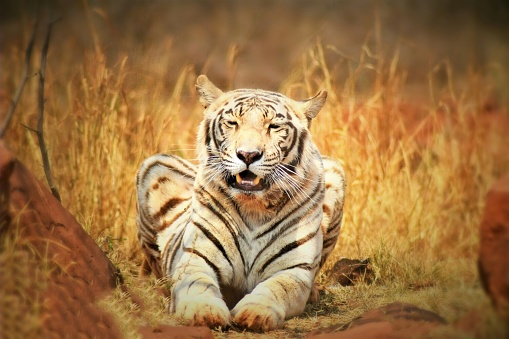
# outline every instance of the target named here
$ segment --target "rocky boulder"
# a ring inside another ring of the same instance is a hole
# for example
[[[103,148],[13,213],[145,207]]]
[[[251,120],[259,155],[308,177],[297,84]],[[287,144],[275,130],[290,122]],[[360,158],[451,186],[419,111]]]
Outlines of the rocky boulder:
[[[321,339],[344,338],[377,338],[381,339],[388,338],[426,338],[432,330],[441,325],[446,324],[446,321],[438,315],[430,311],[422,309],[414,305],[400,302],[395,302],[385,306],[374,309],[367,312],[347,324],[334,326],[315,332],[309,334],[306,338]]]
[[[12,300],[11,305],[2,305],[2,318],[13,320],[2,325],[3,334],[7,337],[16,337],[20,329],[28,324],[16,324],[16,317],[9,317],[10,312],[15,313],[19,309],[37,314],[39,326],[38,336],[46,338],[73,337],[120,338],[121,334],[112,317],[95,304],[98,299],[116,286],[120,279],[117,269],[75,219],[37,178],[0,143],[0,250],[5,263],[9,262],[14,269],[0,268],[0,279],[2,298]],[[18,267],[14,261],[19,257],[29,258]],[[15,286],[10,290],[6,286],[13,281],[20,281],[19,286]],[[16,277],[20,271],[28,277]],[[18,298],[12,297],[11,293],[19,294]]]
[[[489,295],[498,314],[502,317],[509,319],[509,175],[506,175],[493,184],[487,196],[483,219],[481,224],[480,237],[479,270],[481,280],[484,288]]]

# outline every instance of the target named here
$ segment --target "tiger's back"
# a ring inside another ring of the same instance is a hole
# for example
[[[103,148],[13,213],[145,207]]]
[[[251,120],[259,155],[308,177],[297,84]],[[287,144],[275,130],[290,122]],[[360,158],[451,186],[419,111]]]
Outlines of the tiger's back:
[[[341,227],[345,185],[344,172],[339,164],[321,156],[312,141],[307,127],[326,100],[324,92],[305,102],[296,102],[277,93],[255,90],[240,90],[223,93],[203,77],[198,77],[197,87],[201,102],[206,108],[198,134],[197,148],[199,160],[197,167],[180,158],[166,155],[156,155],[145,160],[138,174],[138,225],[140,245],[145,254],[145,272],[153,271],[157,277],[168,276],[172,284],[170,310],[189,322],[211,326],[224,326],[231,322],[253,330],[266,330],[282,326],[284,319],[300,314],[304,308],[318,270],[334,247]]]
[[[138,237],[141,248],[145,255],[142,267],[142,274],[147,275],[153,272],[158,279],[164,276],[161,264],[161,250],[158,244],[158,235],[168,228],[176,229],[173,225],[180,218],[188,218],[189,206],[191,202],[192,190],[196,176],[196,170],[193,164],[181,158],[165,154],[157,154],[146,159],[138,171],[136,182],[137,190],[137,215]]]

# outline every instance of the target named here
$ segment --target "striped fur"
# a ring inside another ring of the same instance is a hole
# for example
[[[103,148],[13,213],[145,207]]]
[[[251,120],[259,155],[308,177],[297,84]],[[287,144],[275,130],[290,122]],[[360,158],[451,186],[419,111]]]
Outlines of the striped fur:
[[[140,245],[145,255],[144,273],[152,272],[158,277],[166,276],[172,281],[170,310],[186,322],[197,325],[224,326],[232,323],[254,331],[264,331],[280,327],[285,319],[299,314],[303,311],[317,273],[334,247],[340,231],[345,190],[345,177],[341,166],[332,160],[322,157],[313,143],[307,127],[326,101],[326,91],[306,101],[295,101],[277,93],[258,90],[239,90],[223,93],[204,76],[197,78],[197,90],[205,110],[197,138],[198,166],[176,156],[160,154],[144,160],[137,177],[138,231]]]

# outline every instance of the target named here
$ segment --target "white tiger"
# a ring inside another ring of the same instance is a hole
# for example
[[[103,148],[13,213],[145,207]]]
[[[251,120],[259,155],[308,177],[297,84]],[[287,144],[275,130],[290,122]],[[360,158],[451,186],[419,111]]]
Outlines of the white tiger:
[[[346,182],[342,167],[337,163],[321,156],[313,142],[308,127],[324,104],[327,96],[324,90],[307,101],[295,101],[277,93],[261,90],[241,89],[223,93],[202,74],[195,83],[200,100],[205,108],[197,139],[198,166],[176,156],[157,154],[145,160],[137,174],[137,220],[139,243],[145,255],[144,273],[153,272],[158,277],[167,276],[171,283],[170,310],[187,323],[214,327],[232,324],[255,331],[265,331],[281,327],[285,319],[298,315],[304,310],[318,271],[336,244],[342,221]]]

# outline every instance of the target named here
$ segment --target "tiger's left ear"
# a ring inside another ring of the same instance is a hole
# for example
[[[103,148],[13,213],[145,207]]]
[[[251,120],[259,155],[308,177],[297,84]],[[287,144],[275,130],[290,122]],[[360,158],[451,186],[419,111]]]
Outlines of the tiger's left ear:
[[[327,91],[325,90],[321,90],[321,91],[317,93],[314,97],[311,98],[301,102],[304,113],[308,120],[310,120],[316,117],[319,112],[324,105],[326,101],[327,95]]]
[[[195,86],[199,96],[200,103],[206,108],[216,100],[220,96],[224,93],[219,89],[204,75],[201,75],[197,78]]]

